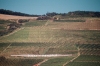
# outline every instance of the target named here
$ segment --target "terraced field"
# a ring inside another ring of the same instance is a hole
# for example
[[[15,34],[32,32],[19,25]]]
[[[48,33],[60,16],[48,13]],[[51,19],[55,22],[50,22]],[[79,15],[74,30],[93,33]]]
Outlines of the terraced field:
[[[73,61],[74,62],[70,62],[65,66],[99,66],[100,64],[100,56],[90,55],[82,55],[80,56]]]
[[[67,62],[73,58],[74,57],[62,57],[58,58],[54,58],[50,59],[46,62],[40,65],[43,66],[63,66],[63,64]]]
[[[20,63],[20,65],[18,66],[23,66],[23,64],[25,63],[27,63],[24,65],[24,66],[31,66],[39,63],[46,59],[48,59],[47,61],[41,64],[41,66],[71,66],[75,65],[77,66],[81,66],[82,63],[83,65],[88,63],[92,63],[93,62],[93,65],[91,66],[94,66],[94,64],[97,64],[97,66],[99,65],[99,60],[94,60],[94,62],[92,60],[91,62],[92,58],[94,55],[94,59],[95,58],[95,59],[99,57],[100,50],[99,46],[100,42],[100,31],[98,30],[81,30],[77,28],[79,30],[75,30],[71,29],[74,28],[75,27],[75,23],[70,24],[67,22],[62,22],[64,23],[58,22],[53,22],[45,20],[38,20],[40,21],[29,22],[24,25],[18,30],[12,33],[2,37],[0,37],[0,56],[2,56],[6,57],[6,61],[0,63],[3,63],[0,66],[3,66],[4,62],[7,62],[8,64],[5,65],[6,66],[11,64],[8,63],[11,63],[14,66],[15,66],[14,64]],[[40,55],[45,54],[72,54],[72,56],[68,57],[64,57],[46,58],[34,58],[32,59],[24,57],[19,58],[19,57],[11,57],[11,55],[20,55],[23,54],[36,54]],[[81,59],[86,56],[86,58],[87,58],[88,54],[90,56],[89,60],[78,60],[78,58],[82,58]],[[14,62],[8,62],[13,60],[11,59],[13,58],[16,62],[16,63]],[[69,27],[67,26],[73,27],[68,30]],[[76,24],[78,24],[77,26],[81,23],[79,22]],[[25,62],[27,61],[29,61],[29,63],[28,63]],[[93,55],[93,56],[91,58],[91,55]],[[98,56],[96,57],[95,57],[96,55]],[[34,62],[37,61],[39,62]],[[76,64],[78,63],[79,65]],[[86,66],[88,66],[87,64]],[[71,61],[72,60],[74,61]]]

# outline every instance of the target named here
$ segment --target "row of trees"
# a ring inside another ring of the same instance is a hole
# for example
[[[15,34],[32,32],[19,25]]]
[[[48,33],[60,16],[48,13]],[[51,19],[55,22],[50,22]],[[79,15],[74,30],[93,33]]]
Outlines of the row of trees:
[[[57,15],[65,16],[74,17],[100,17],[100,12],[87,11],[72,11],[74,12],[62,13],[55,13],[57,12],[46,13],[47,16],[52,16],[50,17]]]
[[[36,17],[40,15],[32,15],[24,13],[11,11],[12,10],[0,9],[0,14],[5,14],[10,15],[23,16],[33,16],[34,17],[35,16]]]
[[[100,17],[100,12],[88,11],[72,11],[74,12],[63,13],[49,12],[48,11],[45,15],[40,15],[42,16],[50,16],[51,17],[57,15],[65,16],[74,17]],[[6,14],[11,15],[24,16],[34,16],[32,17],[36,16],[35,17],[41,16],[39,15],[32,15],[24,13],[11,11],[11,10],[0,9],[0,14]]]

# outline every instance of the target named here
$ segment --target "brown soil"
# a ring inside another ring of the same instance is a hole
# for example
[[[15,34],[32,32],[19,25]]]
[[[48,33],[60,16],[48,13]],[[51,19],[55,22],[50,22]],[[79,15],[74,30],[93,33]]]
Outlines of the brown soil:
[[[36,17],[31,17],[19,16],[10,15],[0,14],[0,19],[6,20],[13,19],[32,19],[36,20],[38,18]]]
[[[87,19],[86,22],[66,22],[62,23],[64,22],[58,22],[60,23],[56,22],[51,23],[50,27],[52,27],[52,29],[60,29],[65,30],[63,29],[68,30],[100,30],[100,20],[93,20]]]

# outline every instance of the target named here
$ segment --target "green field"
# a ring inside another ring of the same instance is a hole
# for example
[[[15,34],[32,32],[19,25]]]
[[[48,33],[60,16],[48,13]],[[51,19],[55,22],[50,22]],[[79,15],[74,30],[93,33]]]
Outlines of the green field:
[[[9,43],[0,43],[0,53],[8,46],[11,44]]]
[[[100,62],[72,62],[66,65],[67,66],[100,66]]]
[[[79,19],[75,20],[55,20],[55,22],[85,22],[85,20],[80,20],[82,19],[78,20]]]
[[[100,44],[76,44],[76,45],[79,49],[81,55],[100,55]]]
[[[71,30],[65,30],[55,29],[51,29],[47,27],[43,26],[45,27],[37,26],[39,27],[23,27],[23,29],[21,29],[18,31],[16,31],[16,32],[12,34],[7,36],[8,37],[4,37],[0,38],[0,42],[43,42],[41,43],[45,42],[49,42],[60,43],[66,43],[64,42],[74,44],[78,43],[78,42],[82,44],[83,43],[90,43],[88,44],[92,43],[90,44],[94,43],[97,44],[95,43],[100,43],[99,38],[100,40],[100,34],[99,36],[100,31],[96,31],[92,30],[89,31],[88,29],[88,31],[84,30],[79,30],[81,31],[76,30],[78,31],[74,30],[73,31]]]
[[[73,61],[74,62],[70,62],[65,66],[100,66],[100,56],[94,55],[82,55],[80,56]]]
[[[42,66],[61,66],[65,63],[72,59],[74,57],[59,57],[61,58],[56,58],[50,59],[46,62],[41,65]]]

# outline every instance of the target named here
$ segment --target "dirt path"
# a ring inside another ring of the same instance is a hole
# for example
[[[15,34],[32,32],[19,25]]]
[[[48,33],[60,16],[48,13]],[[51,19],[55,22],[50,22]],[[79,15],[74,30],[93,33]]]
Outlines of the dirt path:
[[[52,22],[49,20],[45,23],[45,27],[46,26],[50,23]]]
[[[10,55],[13,57],[62,57],[66,56],[64,57],[68,56],[72,56],[72,54],[51,54],[39,55],[32,55],[28,54],[26,55],[22,54],[24,55]]]
[[[1,53],[2,53],[7,50],[7,48],[11,46],[12,43],[8,45]]]
[[[36,64],[32,66],[39,66],[43,63],[49,60],[47,59],[46,59],[41,62],[37,64]]]
[[[1,37],[0,36],[0,40],[1,38],[9,36],[25,28],[19,28],[10,33]]]
[[[78,46],[77,50],[78,48],[78,56],[77,56],[68,62],[64,63],[63,66],[66,66],[69,62],[73,62],[74,60],[80,56],[80,50]]]

